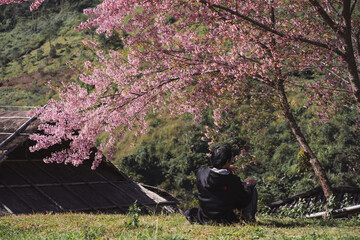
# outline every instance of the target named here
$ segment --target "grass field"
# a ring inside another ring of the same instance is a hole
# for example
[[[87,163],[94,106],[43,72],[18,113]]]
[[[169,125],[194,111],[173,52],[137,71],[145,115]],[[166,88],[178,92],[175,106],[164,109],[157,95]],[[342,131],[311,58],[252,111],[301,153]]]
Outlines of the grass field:
[[[196,224],[189,224],[180,214],[170,215],[139,216],[139,224],[136,228],[127,224],[132,218],[128,215],[82,214],[68,213],[66,214],[41,214],[10,216],[0,217],[0,240],[11,239],[360,239],[360,221],[359,217],[345,220],[336,220],[332,219],[324,220],[292,219],[282,219],[266,216],[259,217],[256,224],[246,224],[244,223],[227,226],[221,225],[210,225],[204,226]]]

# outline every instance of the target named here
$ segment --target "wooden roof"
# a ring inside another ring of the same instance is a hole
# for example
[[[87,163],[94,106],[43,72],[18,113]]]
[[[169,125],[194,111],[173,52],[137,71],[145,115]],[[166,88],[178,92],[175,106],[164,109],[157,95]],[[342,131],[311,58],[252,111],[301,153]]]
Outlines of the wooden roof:
[[[29,144],[28,135],[36,131],[39,121],[35,118],[26,117],[27,112],[11,111],[0,111],[0,216],[6,214],[34,213],[39,212],[67,212],[67,211],[120,213],[127,212],[128,208],[136,201],[145,213],[150,210],[156,212],[160,211],[168,213],[177,211],[177,200],[163,190],[148,186],[142,185],[133,181],[109,162],[104,162],[95,170],[90,170],[91,162],[88,161],[77,167],[70,165],[53,163],[45,164],[39,154],[29,153],[28,148]]]

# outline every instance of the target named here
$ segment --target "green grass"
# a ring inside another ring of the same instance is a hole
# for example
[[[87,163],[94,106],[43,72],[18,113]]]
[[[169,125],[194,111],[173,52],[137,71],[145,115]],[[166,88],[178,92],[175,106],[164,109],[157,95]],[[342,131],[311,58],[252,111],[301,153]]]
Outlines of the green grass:
[[[129,215],[81,214],[67,213],[69,214],[39,214],[29,215],[7,216],[0,218],[0,239],[110,239],[360,239],[360,220],[355,218],[350,220],[337,220],[331,219],[327,220],[287,219],[280,219],[267,216],[259,218],[257,224],[237,224],[228,226],[220,225],[210,225],[204,226],[196,224],[189,224],[181,214],[169,215],[140,216],[140,226],[132,228],[127,227],[125,223],[130,219]]]

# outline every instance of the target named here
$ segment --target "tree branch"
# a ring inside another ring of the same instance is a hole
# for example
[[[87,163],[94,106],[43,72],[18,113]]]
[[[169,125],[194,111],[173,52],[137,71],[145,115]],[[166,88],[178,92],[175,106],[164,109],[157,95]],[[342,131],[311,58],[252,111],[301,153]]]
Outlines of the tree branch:
[[[272,24],[273,29],[275,29],[276,25],[276,23],[275,12],[273,6],[270,4],[273,3],[273,1],[270,2],[272,3],[269,4],[271,16],[270,16]]]
[[[357,47],[358,54],[360,57],[360,26],[357,28],[359,28],[356,35],[356,39]]]
[[[352,15],[352,13],[353,13],[356,6],[357,0],[354,0],[354,2],[352,6],[350,11],[350,15]]]

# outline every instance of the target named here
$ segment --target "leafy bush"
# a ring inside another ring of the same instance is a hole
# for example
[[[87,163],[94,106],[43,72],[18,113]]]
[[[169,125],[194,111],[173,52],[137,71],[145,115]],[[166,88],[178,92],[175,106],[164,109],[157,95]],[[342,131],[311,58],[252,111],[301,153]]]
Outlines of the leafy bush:
[[[137,201],[135,201],[133,205],[129,207],[129,211],[128,214],[130,218],[130,220],[125,223],[125,226],[129,228],[135,228],[139,227],[139,218],[141,209],[137,206]]]

